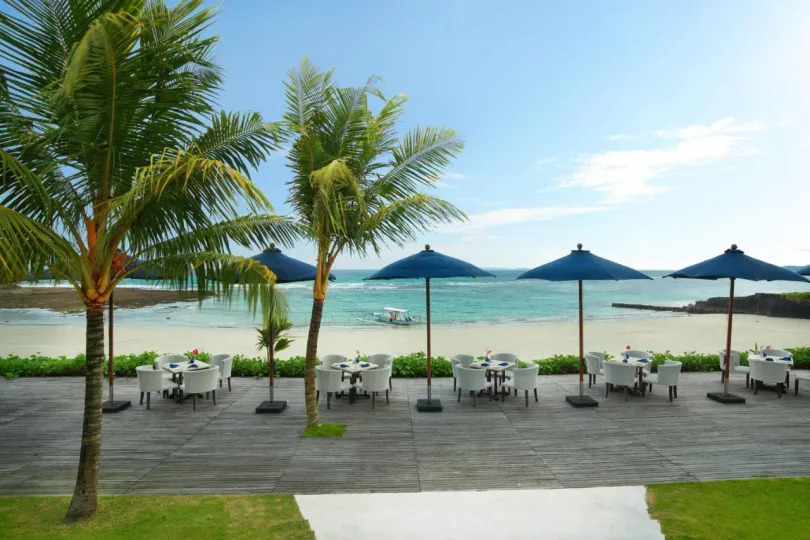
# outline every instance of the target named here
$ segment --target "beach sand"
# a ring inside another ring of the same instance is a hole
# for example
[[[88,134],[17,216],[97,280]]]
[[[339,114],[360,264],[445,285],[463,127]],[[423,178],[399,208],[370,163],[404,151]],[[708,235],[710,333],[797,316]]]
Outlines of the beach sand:
[[[617,353],[628,344],[634,348],[658,351],[714,353],[725,346],[726,320],[725,315],[695,315],[653,318],[591,321],[585,322],[585,349]],[[576,354],[578,349],[577,322],[567,322],[519,325],[509,324],[450,326],[433,326],[432,355],[450,356],[461,353],[483,355],[487,348],[497,352],[512,352],[524,359],[544,358],[556,354]],[[197,348],[213,353],[220,352],[257,356],[255,330],[202,327],[121,325],[115,327],[115,353],[120,354],[154,350],[165,353],[186,351]],[[339,354],[353,356],[358,349],[364,354],[383,352],[402,354],[425,350],[425,325],[406,328],[390,328],[382,327],[366,329],[326,327],[320,331],[318,354]],[[0,326],[0,354],[70,356],[85,352],[84,326],[78,325],[6,325]],[[740,350],[752,349],[756,343],[780,348],[810,345],[810,320],[774,318],[746,315],[735,315],[732,348]],[[280,358],[304,354],[306,343],[306,328],[295,328],[291,334],[295,340],[290,349],[279,354]]]

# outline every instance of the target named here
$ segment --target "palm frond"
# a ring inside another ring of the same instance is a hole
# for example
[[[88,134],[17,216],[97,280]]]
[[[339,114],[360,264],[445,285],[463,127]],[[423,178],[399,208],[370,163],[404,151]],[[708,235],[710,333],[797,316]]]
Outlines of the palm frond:
[[[351,253],[365,255],[369,247],[378,254],[383,246],[390,244],[398,246],[417,239],[419,234],[429,231],[438,224],[448,224],[466,219],[466,215],[452,204],[436,197],[420,193],[397,199],[378,208],[361,222],[351,240],[346,244]]]
[[[249,174],[250,170],[258,167],[267,157],[271,151],[278,150],[282,135],[278,125],[265,123],[258,113],[247,114],[227,113],[223,111],[218,116],[214,116],[208,129],[198,138],[191,143],[193,153],[225,164],[243,174]]]
[[[315,65],[310,62],[308,58],[303,58],[298,70],[288,70],[288,79],[285,83],[285,97],[287,105],[287,109],[284,115],[284,121],[292,133],[299,134],[305,133],[313,124],[313,116],[321,111],[333,88],[332,77],[332,70],[325,72],[320,72]]]
[[[35,216],[41,221],[49,221],[48,217],[51,213],[51,199],[46,187],[42,182],[42,177],[35,174],[23,163],[4,149],[0,147],[0,204],[28,216]]]
[[[0,206],[0,283],[14,283],[24,279],[28,276],[38,276],[46,266],[56,278],[65,279],[78,288],[81,286],[83,270],[79,256],[68,242],[49,228],[5,206]]]
[[[383,176],[383,182],[398,195],[413,193],[425,187],[433,186],[444,170],[461,151],[465,145],[453,129],[442,128],[430,126],[426,128],[418,128],[407,133],[399,147],[394,149],[389,171]]]
[[[177,254],[145,261],[138,265],[131,266],[126,273],[119,275],[114,284],[138,271],[144,271],[151,275],[158,276],[157,280],[173,289],[182,290],[196,289],[200,302],[211,292],[223,302],[230,303],[235,293],[241,293],[254,313],[269,297],[268,289],[275,283],[276,276],[266,267],[253,259],[219,252],[195,252]]]
[[[183,234],[163,240],[164,231],[160,231],[160,236],[143,243],[149,246],[142,251],[127,250],[134,256],[146,260],[164,257],[179,253],[187,253],[211,251],[226,253],[230,251],[232,243],[246,248],[267,245],[274,243],[284,246],[292,246],[296,240],[301,239],[306,235],[306,231],[292,217],[273,215],[249,215],[190,230]]]

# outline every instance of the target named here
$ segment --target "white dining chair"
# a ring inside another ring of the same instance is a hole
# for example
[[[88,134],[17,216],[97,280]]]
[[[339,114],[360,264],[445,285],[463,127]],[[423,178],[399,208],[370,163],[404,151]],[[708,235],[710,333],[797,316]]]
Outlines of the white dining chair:
[[[538,401],[537,388],[538,373],[540,365],[532,364],[525,368],[516,368],[513,372],[513,378],[503,383],[502,389],[503,393],[503,399],[505,400],[506,395],[511,389],[515,391],[522,390],[525,392],[525,403],[527,408],[529,403],[529,391],[533,391],[536,403]]]
[[[333,370],[332,364],[339,363],[348,363],[349,359],[345,356],[333,354],[328,354],[321,357],[321,364],[324,368],[328,369]]]
[[[219,380],[219,387],[222,388],[222,380],[228,381],[228,392],[232,391],[231,390],[231,374],[233,370],[233,357],[229,356],[228,358],[224,358],[220,361],[219,368],[219,377],[216,378]]]
[[[741,351],[731,350],[731,364],[729,368],[729,373],[745,373],[746,377],[746,388],[749,388],[750,380],[750,367],[741,365]],[[725,367],[726,349],[718,349],[718,355],[721,372],[721,383],[723,383],[725,379]]]
[[[784,358],[788,358],[792,359],[793,355],[790,351],[779,349],[772,349],[761,349],[757,352],[761,355],[759,356],[776,358],[780,359]],[[791,370],[791,368],[789,364],[787,370],[785,377],[785,384],[786,388],[789,388],[789,377]]]
[[[337,371],[341,371],[341,381],[345,380],[345,372],[332,367],[332,364],[341,363],[350,363],[349,359],[345,356],[333,354],[328,354],[323,356],[320,360],[322,365],[325,369]]]
[[[806,381],[810,381],[810,371],[806,370],[800,370],[798,371],[794,371],[794,395],[798,396],[799,388],[799,380]]]
[[[664,363],[659,365],[656,373],[652,373],[645,379],[644,383],[648,385],[652,394],[653,383],[662,386],[667,386],[669,390],[669,401],[673,401],[673,395],[677,400],[677,388],[680,374],[682,367],[682,362],[669,360],[665,360]]]
[[[136,373],[140,394],[140,404],[143,405],[144,397],[146,395],[147,409],[150,409],[151,393],[156,392],[163,394],[173,387],[172,382],[164,378],[164,374],[150,366],[136,366]]]
[[[363,372],[361,382],[354,385],[359,389],[365,392],[371,393],[372,410],[375,405],[375,398],[378,393],[384,391],[387,405],[389,402],[389,383],[391,376],[391,366],[381,368],[371,369]]]
[[[457,389],[457,367],[460,366],[464,367],[468,367],[475,361],[475,357],[472,355],[463,354],[459,354],[452,357],[451,360],[453,371],[453,391],[455,392]]]
[[[477,403],[477,395],[479,391],[488,390],[490,402],[492,400],[492,383],[486,380],[486,369],[480,369],[468,368],[457,366],[458,386],[458,401],[460,401],[462,391],[468,391],[472,393],[473,397],[473,406],[475,407]]]
[[[587,372],[589,376],[589,388],[596,382],[596,376],[602,374],[602,365],[603,359],[601,359],[595,354],[590,352],[585,354],[585,361]]]
[[[392,390],[392,378],[393,368],[394,354],[374,354],[368,357],[368,362],[378,365],[378,369],[387,367],[391,368],[389,376],[388,386],[389,390]],[[365,374],[361,375],[361,381],[364,375]]]
[[[343,382],[342,377],[342,371],[322,366],[316,366],[316,400],[318,400],[322,392],[326,394],[327,402],[327,409],[331,409],[331,398],[333,394],[337,394],[350,389],[352,385]]]
[[[196,411],[197,395],[204,395],[210,392],[213,400],[213,405],[216,406],[216,392],[219,373],[219,366],[212,366],[205,369],[190,370],[183,372],[183,383],[181,386],[181,390],[185,396],[191,395],[193,402],[193,410]]]
[[[229,392],[231,389],[231,381],[233,357],[230,355],[222,354],[224,355],[213,355],[210,359],[209,366],[219,366],[218,384],[221,389],[223,385],[223,380],[227,380]]]
[[[606,393],[605,397],[607,398],[610,392],[611,386],[616,387],[624,387],[625,401],[628,401],[627,389],[635,384],[636,376],[636,369],[635,365],[616,362],[612,362],[606,361],[603,365],[604,376],[606,387]]]
[[[599,360],[599,364],[600,370],[606,358],[606,353],[602,351],[588,351],[584,354],[589,355],[596,356]]]
[[[762,384],[769,384],[777,386],[777,393],[780,400],[785,388],[785,381],[789,366],[786,362],[749,358],[750,374],[751,381],[753,385],[754,394],[757,394],[758,387]]]

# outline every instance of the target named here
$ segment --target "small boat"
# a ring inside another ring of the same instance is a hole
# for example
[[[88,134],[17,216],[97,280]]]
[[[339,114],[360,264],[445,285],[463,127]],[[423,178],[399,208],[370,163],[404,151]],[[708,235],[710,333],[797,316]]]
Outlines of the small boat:
[[[392,326],[407,326],[416,323],[422,323],[421,316],[410,314],[409,310],[391,307],[384,307],[382,312],[373,312],[365,313],[360,321],[369,322],[376,324]]]

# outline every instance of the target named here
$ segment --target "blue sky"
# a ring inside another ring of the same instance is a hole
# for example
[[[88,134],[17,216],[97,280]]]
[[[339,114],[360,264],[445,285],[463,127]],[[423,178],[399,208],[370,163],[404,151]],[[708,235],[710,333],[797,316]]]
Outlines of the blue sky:
[[[674,269],[717,254],[734,242],[751,255],[779,264],[810,263],[810,243],[803,217],[810,209],[810,98],[810,39],[806,31],[810,17],[810,3],[800,1],[558,2],[522,1],[272,1],[226,0],[213,30],[222,37],[216,55],[228,73],[223,108],[260,111],[267,120],[278,119],[283,112],[283,78],[306,55],[321,68],[335,68],[339,84],[361,85],[371,73],[382,77],[384,94],[405,93],[410,97],[401,131],[417,125],[441,124],[458,130],[467,146],[435,191],[470,215],[470,222],[427,234],[415,244],[364,260],[338,259],[337,268],[374,268],[415,251],[427,241],[440,251],[489,267],[533,267],[565,254],[579,242],[604,257],[645,269]],[[285,181],[290,177],[281,154],[262,166],[253,177],[281,213],[287,213]],[[311,260],[315,250],[303,244],[287,252]]]

